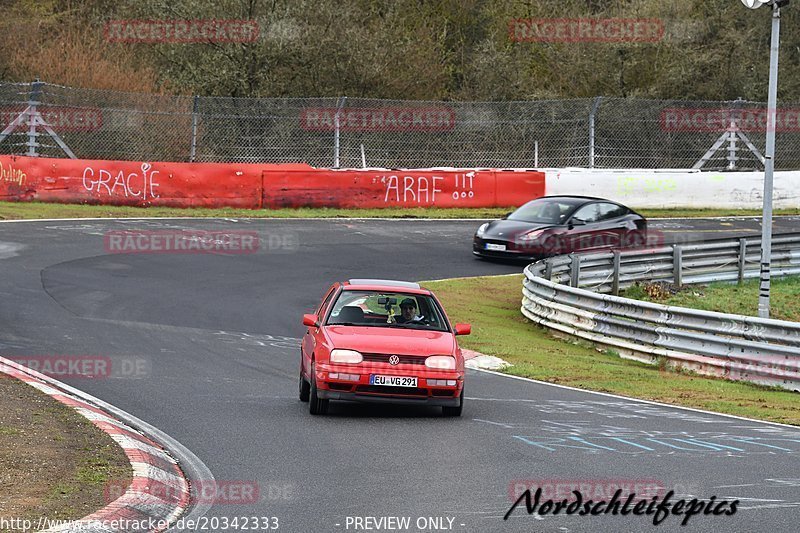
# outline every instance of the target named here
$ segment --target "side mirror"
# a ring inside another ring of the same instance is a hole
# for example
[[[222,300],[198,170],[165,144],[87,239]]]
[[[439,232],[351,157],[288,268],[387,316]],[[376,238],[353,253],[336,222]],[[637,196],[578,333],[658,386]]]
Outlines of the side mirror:
[[[581,219],[573,218],[568,222],[568,226],[571,230],[574,226],[581,226],[586,225],[585,221]]]
[[[471,332],[471,325],[467,323],[458,323],[456,324],[455,325],[455,335],[469,335]]]
[[[318,326],[318,316],[315,314],[304,314],[302,322],[304,326],[313,327]]]

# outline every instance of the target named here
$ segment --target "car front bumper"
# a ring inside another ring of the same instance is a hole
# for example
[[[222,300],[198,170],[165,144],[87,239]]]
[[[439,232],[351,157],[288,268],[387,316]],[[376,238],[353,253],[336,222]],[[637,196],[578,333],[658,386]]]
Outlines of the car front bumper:
[[[464,370],[438,371],[421,370],[414,365],[401,365],[396,367],[376,366],[366,368],[356,365],[326,364],[318,364],[316,371],[317,393],[320,399],[326,399],[369,402],[394,403],[412,405],[459,406],[464,380]],[[371,374],[417,377],[417,387],[405,387],[370,385]],[[331,374],[344,374],[357,375],[358,379],[354,381],[331,377]],[[428,384],[428,380],[453,380],[456,385],[438,385]]]
[[[459,405],[460,401],[459,397],[448,398],[446,397],[431,397],[401,396],[377,394],[363,394],[355,392],[324,390],[320,389],[317,392],[319,398],[324,399],[376,403],[381,403],[411,405],[438,406],[451,406],[455,407]]]

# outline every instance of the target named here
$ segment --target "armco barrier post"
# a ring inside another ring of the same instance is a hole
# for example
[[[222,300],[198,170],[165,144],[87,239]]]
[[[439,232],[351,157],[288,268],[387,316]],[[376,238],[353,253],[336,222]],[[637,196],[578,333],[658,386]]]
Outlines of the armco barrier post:
[[[619,294],[620,270],[621,258],[621,252],[618,250],[613,250],[613,268],[612,291],[612,295],[618,296]]]
[[[552,271],[553,267],[552,263],[549,259],[545,259],[545,272],[544,277],[549,281],[553,280],[552,279]]]
[[[747,242],[745,238],[741,238],[739,241],[738,271],[738,283],[739,285],[743,284],[744,280],[744,275],[746,258]]]
[[[37,78],[31,85],[31,92],[28,104],[28,118],[29,122],[28,137],[27,147],[28,147],[27,155],[31,157],[39,157],[36,148],[38,146],[37,139],[37,107],[40,103],[42,82]]]
[[[678,288],[682,287],[682,247],[679,245],[673,245],[673,282]]]
[[[191,142],[190,158],[190,162],[194,162],[196,155],[197,128],[198,110],[198,104],[199,96],[195,95],[193,99],[192,121]]]
[[[577,288],[579,283],[580,269],[580,256],[576,254],[569,254],[570,260],[570,285]]]
[[[340,114],[342,109],[345,104],[347,97],[341,97],[334,117],[334,168],[340,168]]]
[[[595,168],[595,122],[596,114],[599,108],[602,98],[599,96],[594,99],[589,118],[589,168]]]

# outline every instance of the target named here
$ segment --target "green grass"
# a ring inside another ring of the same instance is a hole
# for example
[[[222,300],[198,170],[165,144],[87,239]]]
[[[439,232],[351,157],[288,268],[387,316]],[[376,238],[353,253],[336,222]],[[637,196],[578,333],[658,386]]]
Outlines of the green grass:
[[[280,209],[202,208],[138,207],[30,202],[0,202],[0,220],[55,218],[103,218],[168,217],[247,218],[341,218],[352,217],[375,218],[387,217],[392,218],[436,218],[441,219],[464,218],[491,219],[500,217],[514,209],[513,207],[490,208],[410,208],[360,209],[313,208]],[[759,215],[761,211],[753,210],[719,209],[644,209],[638,211],[646,217],[659,217],[676,218]],[[800,215],[800,209],[775,210],[776,215]]]
[[[467,218],[489,219],[501,217],[513,209],[509,207],[501,208],[401,208],[367,209],[305,208],[260,209],[224,208],[199,208],[141,207],[99,205],[66,204],[31,202],[0,202],[0,219],[79,218],[96,218],[175,217],[226,218],[343,218],[352,217],[375,218],[436,218],[440,219]]]
[[[788,391],[668,370],[665,365],[649,365],[621,358],[611,350],[600,352],[589,343],[555,338],[549,331],[530,322],[520,312],[522,275],[470,278],[425,283],[442,301],[452,321],[473,323],[472,334],[459,339],[460,346],[505,359],[514,365],[506,373],[591,390],[703,409],[758,419],[800,425],[800,394]]]
[[[647,294],[645,285],[634,286],[622,292],[621,296],[668,305],[744,315],[758,316],[758,292],[759,280],[753,279],[739,285],[732,283],[713,283],[709,285],[687,285],[681,291],[664,299],[654,298]],[[772,278],[770,290],[770,318],[800,322],[800,306],[797,301],[800,294],[800,275],[781,278]]]

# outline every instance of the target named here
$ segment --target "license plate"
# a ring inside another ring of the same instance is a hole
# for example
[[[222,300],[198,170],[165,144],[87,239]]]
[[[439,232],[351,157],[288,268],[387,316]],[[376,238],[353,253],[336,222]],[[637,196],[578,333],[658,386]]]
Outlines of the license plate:
[[[486,243],[485,248],[486,250],[495,251],[506,251],[506,245],[500,244],[498,244]]]
[[[418,379],[417,377],[389,376],[376,375],[370,375],[370,384],[373,385],[416,388]]]

